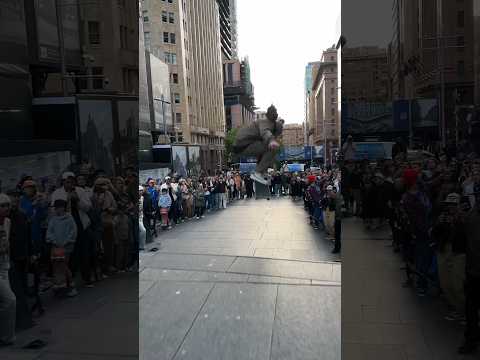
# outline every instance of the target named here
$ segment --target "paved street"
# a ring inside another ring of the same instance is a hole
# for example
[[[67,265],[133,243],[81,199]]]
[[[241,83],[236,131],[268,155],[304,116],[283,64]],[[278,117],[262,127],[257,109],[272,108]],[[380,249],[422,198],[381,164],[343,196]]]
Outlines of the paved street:
[[[320,231],[315,231],[307,224],[306,215],[301,203],[294,204],[291,199],[255,200],[237,202],[229,209],[210,214],[200,221],[192,220],[168,232],[162,232],[154,246],[160,249],[156,252],[146,252],[141,255],[140,294],[140,358],[145,360],[196,359],[222,360],[226,359],[319,360],[340,359],[340,306],[341,298],[340,289],[341,267],[337,257],[331,254],[332,244],[325,240]]]
[[[138,300],[137,296],[138,282],[138,274],[120,274],[97,284],[96,288],[88,289],[80,288],[78,297],[70,299],[59,300],[49,296],[45,297],[46,314],[38,320],[38,325],[30,330],[19,333],[16,346],[13,348],[0,350],[0,359],[5,360],[129,360],[138,359]],[[40,339],[45,341],[49,344],[41,350],[22,350],[22,346],[35,339]]]
[[[478,357],[464,357],[456,354],[457,347],[462,343],[463,328],[459,323],[443,320],[447,310],[442,301],[428,297],[418,297],[412,289],[402,287],[406,274],[401,268],[403,264],[399,255],[393,253],[387,231],[370,233],[364,230],[360,220],[350,219],[344,221],[343,228],[342,297],[342,318],[343,360],[441,360],[478,359]]]

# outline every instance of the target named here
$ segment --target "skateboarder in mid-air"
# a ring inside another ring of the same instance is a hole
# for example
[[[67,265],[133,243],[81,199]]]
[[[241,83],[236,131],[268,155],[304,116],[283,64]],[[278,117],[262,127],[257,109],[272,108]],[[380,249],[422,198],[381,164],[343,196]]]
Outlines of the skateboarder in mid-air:
[[[233,148],[234,153],[237,158],[244,156],[249,157],[255,156],[257,159],[256,171],[250,177],[255,181],[267,185],[266,175],[268,168],[273,165],[277,151],[280,145],[276,139],[282,134],[283,128],[283,120],[278,120],[278,115],[275,107],[272,104],[267,111],[266,118],[257,120],[239,130],[234,143]]]

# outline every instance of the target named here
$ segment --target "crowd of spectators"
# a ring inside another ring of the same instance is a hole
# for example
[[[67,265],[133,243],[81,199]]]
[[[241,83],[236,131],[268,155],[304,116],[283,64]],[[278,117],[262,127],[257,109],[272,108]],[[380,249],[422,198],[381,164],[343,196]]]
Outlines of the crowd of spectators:
[[[394,251],[401,254],[405,263],[406,275],[405,286],[414,288],[419,296],[437,296],[441,293],[448,311],[444,314],[446,320],[459,322],[466,325],[465,342],[459,349],[460,354],[474,351],[480,339],[478,311],[480,307],[480,157],[473,151],[458,151],[453,157],[450,153],[429,154],[423,151],[407,151],[406,147],[396,147],[394,160],[365,161],[346,160],[342,169],[342,189],[347,213],[363,218],[364,226],[369,230],[373,230],[390,227]]]
[[[60,298],[76,297],[81,288],[92,288],[99,282],[121,272],[138,270],[138,185],[137,172],[133,169],[125,169],[125,176],[108,177],[105,172],[86,167],[75,172],[67,170],[59,176],[57,184],[46,185],[30,176],[24,176],[14,188],[1,190],[0,199],[0,346],[11,345],[15,340],[16,331],[29,328],[35,325],[35,318],[44,313],[43,300],[48,292]]]
[[[255,184],[248,174],[242,174],[237,171],[229,170],[214,176],[184,177],[172,175],[161,179],[148,178],[146,183],[139,186],[140,198],[140,209],[143,228],[141,232],[140,248],[144,249],[146,244],[152,242],[155,237],[159,235],[158,230],[170,230],[175,226],[186,221],[203,219],[207,213],[213,212],[227,208],[228,204],[243,199],[252,199],[255,195]],[[294,201],[304,200],[305,208],[309,213],[309,222],[316,229],[322,228],[335,244],[334,253],[339,253],[341,248],[340,242],[341,234],[342,198],[339,192],[340,182],[340,171],[335,170],[319,170],[294,173],[286,171],[270,171],[268,176],[269,200],[274,197],[291,196]]]

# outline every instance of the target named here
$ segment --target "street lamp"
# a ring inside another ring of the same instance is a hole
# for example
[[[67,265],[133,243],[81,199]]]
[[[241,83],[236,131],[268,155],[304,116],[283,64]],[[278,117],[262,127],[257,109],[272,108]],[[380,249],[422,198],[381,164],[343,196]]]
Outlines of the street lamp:
[[[166,101],[164,100],[164,96],[162,93],[161,98],[154,98],[154,101],[160,101],[162,105],[162,110],[163,128],[163,132],[165,139],[167,136],[167,126],[165,114],[165,104],[167,104],[171,105],[171,102]]]

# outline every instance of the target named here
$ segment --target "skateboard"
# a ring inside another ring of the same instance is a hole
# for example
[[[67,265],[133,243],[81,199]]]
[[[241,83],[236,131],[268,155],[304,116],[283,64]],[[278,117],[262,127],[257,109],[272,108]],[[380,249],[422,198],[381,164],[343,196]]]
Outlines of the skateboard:
[[[263,184],[256,181],[254,181],[254,185],[255,197],[256,200],[263,199],[271,200],[270,199],[271,195],[270,190],[270,186],[268,185]]]

